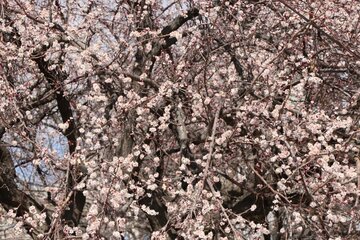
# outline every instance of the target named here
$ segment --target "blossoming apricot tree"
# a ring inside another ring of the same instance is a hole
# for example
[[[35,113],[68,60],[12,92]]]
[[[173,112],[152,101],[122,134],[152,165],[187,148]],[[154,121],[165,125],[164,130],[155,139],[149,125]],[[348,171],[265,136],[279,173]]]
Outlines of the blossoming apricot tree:
[[[34,239],[141,239],[148,237],[159,239],[352,239],[360,235],[360,162],[359,158],[360,54],[360,2],[353,0],[300,1],[282,0],[184,0],[166,1],[144,0],[1,0],[0,5],[0,138],[0,203],[6,213],[0,220],[15,225],[18,234],[28,234]]]

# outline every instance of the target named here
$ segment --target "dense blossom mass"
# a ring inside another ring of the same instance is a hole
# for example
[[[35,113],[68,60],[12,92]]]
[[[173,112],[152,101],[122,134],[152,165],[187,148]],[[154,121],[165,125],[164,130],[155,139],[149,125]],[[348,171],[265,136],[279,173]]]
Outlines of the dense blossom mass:
[[[0,5],[0,202],[2,209],[0,222],[12,228],[14,239],[26,236],[36,239],[268,239],[359,239],[360,233],[360,146],[360,3],[356,0],[165,0],[1,0]]]

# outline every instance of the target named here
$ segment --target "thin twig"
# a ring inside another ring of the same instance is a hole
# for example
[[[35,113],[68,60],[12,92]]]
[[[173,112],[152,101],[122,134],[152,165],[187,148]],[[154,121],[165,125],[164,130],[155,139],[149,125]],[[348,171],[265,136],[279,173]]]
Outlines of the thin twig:
[[[256,176],[267,186],[270,191],[277,195],[278,195],[286,201],[286,203],[291,204],[291,203],[284,195],[277,191],[267,183],[267,182],[254,168],[254,167],[249,164],[250,169],[256,174],[254,175],[258,175]]]
[[[289,9],[296,14],[301,18],[304,20],[323,34],[340,47],[347,51],[352,55],[358,59],[360,59],[360,55],[356,52],[352,50],[342,42],[333,36],[324,31],[323,29],[314,22],[305,16],[297,10],[291,5],[284,0],[276,0],[286,6]]]
[[[211,160],[214,147],[215,139],[216,130],[219,117],[221,108],[221,106],[217,111],[215,115],[215,117],[212,130],[211,140],[209,152],[203,177],[203,186],[202,190],[204,188],[204,184],[208,174],[211,163]]]
[[[240,236],[236,233],[240,232],[238,230],[237,232],[231,221],[227,213],[225,208],[223,207],[222,203],[219,198],[218,198],[215,190],[210,180],[207,179],[206,181],[213,195],[216,199],[219,205],[220,206],[223,213],[230,226],[231,230],[232,230],[234,235],[236,236],[236,239],[242,240],[243,238],[244,237]]]
[[[300,170],[302,169],[298,169],[300,174],[302,185],[303,183],[303,187],[304,187],[307,194],[311,199],[312,201],[313,199],[313,197],[310,191],[307,186],[305,181],[305,177],[302,171]],[[295,160],[296,158],[296,156],[291,147],[289,143],[287,142],[289,141],[284,140],[285,144],[289,150],[293,159]]]

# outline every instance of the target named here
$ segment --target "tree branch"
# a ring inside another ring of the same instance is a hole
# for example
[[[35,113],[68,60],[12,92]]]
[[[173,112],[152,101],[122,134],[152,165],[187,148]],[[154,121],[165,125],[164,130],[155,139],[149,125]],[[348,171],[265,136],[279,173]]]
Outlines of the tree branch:
[[[276,0],[281,3],[308,23],[315,28],[322,34],[323,34],[340,47],[342,48],[358,59],[360,59],[360,54],[352,50],[346,45],[335,37],[331,35],[326,32],[319,26],[314,22],[305,16],[297,10],[292,5],[288,3],[284,0]]]
[[[169,47],[177,42],[177,39],[174,37],[170,37],[169,34],[175,31],[188,21],[195,18],[195,17],[199,16],[199,10],[195,8],[190,10],[189,10],[186,15],[187,16],[181,16],[183,15],[178,16],[173,20],[166,26],[163,28],[159,36],[160,38],[164,37],[165,41],[165,44],[160,44],[159,42],[155,43],[150,53],[149,54],[150,57],[152,57],[160,55],[161,51]]]

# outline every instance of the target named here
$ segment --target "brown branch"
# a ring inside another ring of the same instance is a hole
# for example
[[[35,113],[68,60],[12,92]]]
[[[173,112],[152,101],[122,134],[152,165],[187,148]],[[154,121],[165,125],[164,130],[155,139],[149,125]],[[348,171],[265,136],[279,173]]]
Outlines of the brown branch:
[[[234,49],[233,49],[229,43],[228,44],[224,44],[222,40],[218,39],[215,39],[215,41],[219,43],[223,48],[224,46],[225,51],[229,54],[231,58],[231,62],[232,62],[234,66],[236,71],[241,79],[243,76],[243,67],[240,62],[236,56]]]
[[[212,154],[214,149],[215,141],[215,136],[217,125],[219,118],[221,106],[216,112],[214,121],[212,131],[210,147],[206,164],[203,177],[202,189],[204,189],[205,181],[207,177],[211,163]]]
[[[148,85],[157,91],[158,91],[160,86],[155,82],[150,79],[146,78],[141,78],[141,77],[131,73],[127,72],[122,72],[125,76],[129,77],[133,80],[138,82],[142,82]]]
[[[53,88],[59,88],[55,95],[56,100],[58,109],[63,123],[68,123],[68,128],[64,132],[65,137],[67,138],[69,149],[69,153],[72,154],[75,152],[77,139],[77,130],[72,109],[70,102],[66,99],[63,88],[63,82],[67,79],[67,74],[59,69],[49,70],[49,62],[45,61],[44,57],[47,47],[43,46],[40,50],[36,51],[33,55],[32,60],[37,63],[39,69],[51,86]],[[81,191],[75,191],[72,195],[73,199],[69,202],[68,209],[65,210],[63,216],[65,220],[68,224],[73,225],[78,225],[80,221],[81,215],[86,201],[85,197]],[[69,176],[67,184],[67,191],[72,191],[77,182],[81,181],[82,178],[78,176],[78,170],[71,165],[68,170],[69,172]]]
[[[261,181],[265,184],[268,189],[276,195],[280,196],[285,202],[289,204],[291,203],[284,195],[277,191],[267,183],[267,181],[258,173],[259,172],[255,170],[253,166],[250,165],[252,164],[248,164],[248,165],[250,168]]]
[[[177,39],[174,37],[170,37],[169,34],[175,31],[188,21],[195,18],[195,17],[199,16],[199,10],[195,8],[190,10],[186,13],[186,17],[182,15],[178,16],[174,19],[166,26],[163,28],[159,36],[160,38],[164,38],[165,40],[165,44],[160,44],[159,42],[155,43],[150,53],[149,54],[150,57],[158,56],[161,52],[164,49],[169,48],[169,47],[177,42]]]

